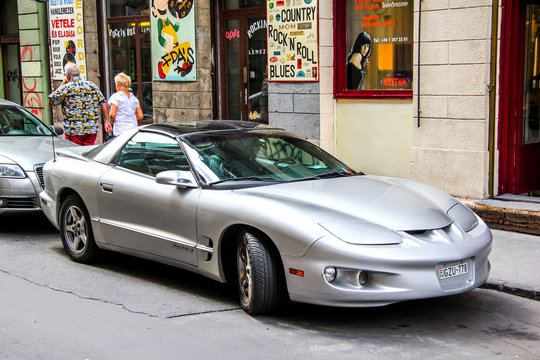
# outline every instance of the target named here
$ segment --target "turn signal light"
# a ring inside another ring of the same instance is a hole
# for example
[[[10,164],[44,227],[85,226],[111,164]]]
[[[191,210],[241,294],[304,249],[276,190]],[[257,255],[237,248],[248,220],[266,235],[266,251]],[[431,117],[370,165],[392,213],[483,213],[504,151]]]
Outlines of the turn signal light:
[[[304,272],[303,270],[293,269],[295,268],[290,268],[289,271],[290,274],[302,277],[304,277]]]

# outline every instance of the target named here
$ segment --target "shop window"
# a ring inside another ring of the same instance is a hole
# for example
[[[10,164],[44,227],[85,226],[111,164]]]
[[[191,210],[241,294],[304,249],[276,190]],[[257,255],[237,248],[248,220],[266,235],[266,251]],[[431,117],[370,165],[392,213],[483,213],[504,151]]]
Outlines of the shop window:
[[[115,91],[114,77],[119,73],[123,72],[131,77],[132,82],[131,90],[139,99],[145,118],[144,122],[151,122],[153,110],[152,105],[152,84],[150,18],[149,5],[147,0],[131,1],[116,1],[107,1],[108,16],[107,20],[108,58],[106,62],[109,69],[109,83],[112,95]]]
[[[265,0],[224,0],[224,8],[225,10],[232,9],[237,9],[255,7],[265,6],[266,3]]]
[[[148,14],[149,10],[149,0],[111,0],[107,2],[108,17],[115,17],[138,16]]]
[[[413,13],[414,2],[410,0],[390,3],[379,0],[348,0],[334,2],[334,52],[335,63],[334,70],[334,94],[336,98],[412,98],[413,68]],[[338,22],[337,19],[346,19]]]

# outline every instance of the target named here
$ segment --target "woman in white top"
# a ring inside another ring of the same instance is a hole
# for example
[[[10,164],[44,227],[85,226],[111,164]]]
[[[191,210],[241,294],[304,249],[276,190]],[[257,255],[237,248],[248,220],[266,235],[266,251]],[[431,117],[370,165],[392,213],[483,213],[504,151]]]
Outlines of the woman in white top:
[[[117,92],[112,95],[109,100],[109,104],[111,104],[110,115],[109,113],[110,120],[113,125],[113,135],[117,136],[125,131],[138,126],[138,120],[143,120],[143,113],[138,99],[128,90],[131,85],[131,78],[127,75],[123,73],[120,73],[114,77]]]

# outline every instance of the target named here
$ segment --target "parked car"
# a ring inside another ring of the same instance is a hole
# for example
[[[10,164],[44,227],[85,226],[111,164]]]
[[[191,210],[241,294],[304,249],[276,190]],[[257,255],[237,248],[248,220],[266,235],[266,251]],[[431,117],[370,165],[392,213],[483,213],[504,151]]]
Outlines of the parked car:
[[[41,211],[38,194],[42,189],[43,184],[42,167],[45,162],[53,158],[53,149],[52,144],[53,138],[57,147],[74,146],[74,144],[58,137],[57,132],[60,136],[63,132],[62,128],[48,126],[23,107],[10,101],[0,99],[0,214],[15,213],[37,212]]]
[[[462,203],[442,192],[428,186],[408,180],[368,175],[354,170],[313,144],[283,130],[249,122],[199,121],[182,123],[156,124],[139,127],[91,150],[82,148],[59,150],[56,162],[47,162],[44,168],[45,190],[40,193],[44,213],[59,230],[64,248],[72,259],[79,262],[89,262],[97,256],[100,249],[112,250],[180,267],[222,282],[237,283],[241,307],[250,315],[275,310],[286,297],[298,302],[347,307],[384,305],[400,301],[457,294],[478,287],[487,280],[492,236],[484,222]]]

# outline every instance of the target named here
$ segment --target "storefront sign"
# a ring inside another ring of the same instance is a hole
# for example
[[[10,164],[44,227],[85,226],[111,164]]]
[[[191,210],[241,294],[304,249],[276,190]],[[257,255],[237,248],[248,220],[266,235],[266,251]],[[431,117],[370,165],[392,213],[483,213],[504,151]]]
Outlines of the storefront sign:
[[[269,81],[319,81],[318,48],[318,0],[268,0],[267,5],[267,22],[268,48],[267,52],[268,62],[267,72]]]
[[[152,58],[153,74],[154,80],[167,81],[196,81],[196,70],[195,25],[195,0],[172,1],[160,0],[151,1],[152,6],[151,13]]]
[[[51,53],[53,80],[62,80],[64,77],[64,67],[68,62],[77,63],[82,78],[86,80],[86,67],[83,16],[83,0],[49,0],[49,24],[51,44]]]

